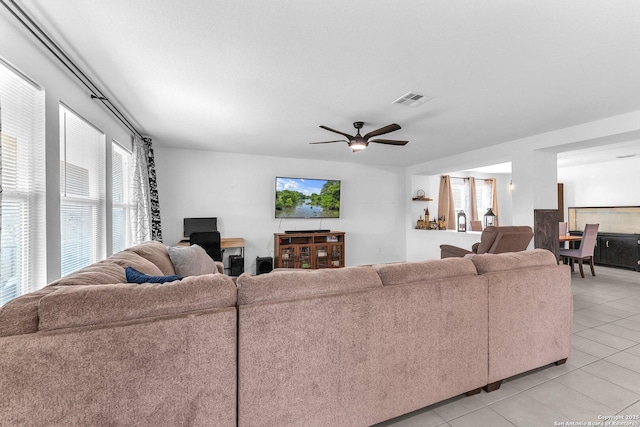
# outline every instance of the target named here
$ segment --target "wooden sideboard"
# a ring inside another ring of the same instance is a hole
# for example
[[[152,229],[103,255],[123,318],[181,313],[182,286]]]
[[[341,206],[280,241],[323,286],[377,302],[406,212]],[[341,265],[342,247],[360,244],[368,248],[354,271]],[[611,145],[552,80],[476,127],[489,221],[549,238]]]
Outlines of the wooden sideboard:
[[[312,233],[274,233],[274,242],[275,268],[300,268],[304,269],[337,268],[344,267],[345,263],[345,232],[317,232]]]
[[[594,263],[602,265],[629,268],[640,272],[640,206],[607,206],[603,207],[568,207],[569,230],[571,235],[581,235],[586,223],[599,224],[598,235],[594,252]]]

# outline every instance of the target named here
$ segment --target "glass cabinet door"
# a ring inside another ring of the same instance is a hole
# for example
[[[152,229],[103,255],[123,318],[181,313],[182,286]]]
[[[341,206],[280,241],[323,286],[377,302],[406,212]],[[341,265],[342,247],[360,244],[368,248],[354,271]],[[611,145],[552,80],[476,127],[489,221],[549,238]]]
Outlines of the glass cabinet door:
[[[331,245],[330,248],[330,267],[342,267],[343,265],[342,250],[342,246],[340,245]]]
[[[295,264],[296,258],[295,249],[297,249],[293,246],[285,247],[280,247],[280,255],[282,262],[282,268],[295,268]]]
[[[328,267],[328,249],[326,245],[316,245],[315,248],[315,252],[316,268],[324,268]]]
[[[299,254],[299,268],[312,268],[312,264],[311,263],[312,259],[312,255],[311,246],[300,246],[299,249],[300,253]]]

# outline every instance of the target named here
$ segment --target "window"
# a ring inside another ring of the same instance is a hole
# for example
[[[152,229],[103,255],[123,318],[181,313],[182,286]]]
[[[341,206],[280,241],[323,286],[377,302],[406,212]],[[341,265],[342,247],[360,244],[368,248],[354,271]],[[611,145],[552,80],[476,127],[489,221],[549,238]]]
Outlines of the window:
[[[451,177],[451,185],[455,208],[456,212],[464,211],[467,216],[467,220],[471,221],[470,192],[469,178],[461,178]],[[493,200],[492,183],[492,179],[475,179],[476,205],[478,219],[482,220],[488,208],[492,207]]]
[[[456,213],[460,211],[464,211],[468,216],[470,212],[468,208],[469,200],[469,192],[468,179],[460,178],[450,177],[453,198],[454,202],[454,206]]]
[[[131,214],[131,199],[130,195],[131,179],[131,163],[132,157],[131,153],[124,149],[117,142],[112,141],[112,241],[113,253],[118,252],[132,245]]]
[[[0,251],[0,306],[19,295],[38,289],[46,284],[45,234],[45,179],[44,92],[40,87],[11,66],[0,59],[0,94],[2,130],[0,137],[2,156],[2,192]]]
[[[493,207],[493,190],[492,179],[476,179],[476,195],[478,218],[482,220],[484,215],[489,208]]]
[[[64,276],[92,263],[104,258],[105,252],[105,177],[105,135],[69,109],[60,105],[60,180],[61,204],[60,212],[61,222],[61,274]]]

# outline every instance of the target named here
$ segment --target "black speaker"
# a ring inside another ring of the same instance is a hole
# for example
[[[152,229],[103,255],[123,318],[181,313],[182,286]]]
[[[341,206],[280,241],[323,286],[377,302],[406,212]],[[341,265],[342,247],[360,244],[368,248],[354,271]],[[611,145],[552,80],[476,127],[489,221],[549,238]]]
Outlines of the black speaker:
[[[258,275],[271,272],[273,269],[273,258],[271,257],[257,257],[256,260],[256,275]]]
[[[229,255],[229,259],[230,273],[231,276],[240,276],[244,271],[244,258],[240,255]]]

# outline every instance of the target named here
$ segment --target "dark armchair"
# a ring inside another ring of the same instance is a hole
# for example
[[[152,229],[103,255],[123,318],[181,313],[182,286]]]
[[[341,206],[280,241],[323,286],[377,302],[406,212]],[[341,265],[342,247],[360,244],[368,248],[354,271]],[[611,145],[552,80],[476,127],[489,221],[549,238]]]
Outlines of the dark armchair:
[[[516,252],[526,250],[533,236],[532,228],[528,226],[488,226],[482,232],[480,242],[474,244],[470,250],[450,245],[441,245],[441,258],[454,257],[463,257],[468,254],[474,254]]]

